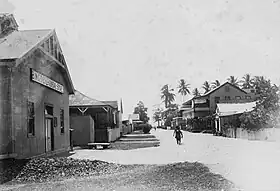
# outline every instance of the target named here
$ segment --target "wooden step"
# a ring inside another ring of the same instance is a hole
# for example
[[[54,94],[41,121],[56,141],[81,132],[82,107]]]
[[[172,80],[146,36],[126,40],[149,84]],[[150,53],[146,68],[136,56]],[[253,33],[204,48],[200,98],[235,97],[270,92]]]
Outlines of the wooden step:
[[[143,142],[150,141],[148,142],[153,141],[160,141],[158,139],[154,138],[120,138],[119,141],[120,141],[124,142],[122,141],[128,142],[143,141]]]

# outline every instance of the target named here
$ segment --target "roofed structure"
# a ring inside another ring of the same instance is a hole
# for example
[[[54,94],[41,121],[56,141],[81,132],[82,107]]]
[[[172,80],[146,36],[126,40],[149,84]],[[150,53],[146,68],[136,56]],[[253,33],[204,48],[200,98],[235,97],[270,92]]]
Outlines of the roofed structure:
[[[11,34],[2,38],[0,38],[0,60],[3,59],[16,59],[21,57],[40,42],[52,32],[52,30],[50,29],[46,29],[44,30],[36,30],[16,31],[12,32]]]
[[[237,114],[241,114],[245,112],[249,112],[253,110],[256,106],[256,102],[249,102],[247,103],[217,103],[217,110],[216,114],[219,116],[228,116]]]
[[[67,87],[70,94],[74,93],[74,88],[64,56],[57,37],[56,33],[54,29],[30,30],[18,30],[18,25],[13,15],[8,13],[0,13],[0,65],[7,64],[6,62],[12,63],[11,61],[16,61],[11,64],[11,67],[17,67],[27,56],[31,54],[38,49],[42,51],[53,61],[60,66],[61,72],[67,83]]]
[[[84,107],[99,106],[105,106],[109,105],[105,103],[89,97],[82,93],[76,90],[75,91],[74,95],[70,95],[69,98],[69,107],[73,106],[82,107],[80,106]]]

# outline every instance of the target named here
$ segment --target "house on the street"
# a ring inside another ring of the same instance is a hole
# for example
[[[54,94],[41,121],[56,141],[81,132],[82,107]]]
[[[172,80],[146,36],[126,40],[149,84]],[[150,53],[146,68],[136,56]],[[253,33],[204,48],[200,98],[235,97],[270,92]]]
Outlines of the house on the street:
[[[238,119],[244,112],[248,112],[252,111],[255,107],[257,102],[253,101],[255,102],[239,103],[218,103],[217,106],[216,110],[215,127],[217,132],[221,132],[224,134],[226,134],[231,137],[235,137],[236,139],[236,129],[240,127],[240,124],[238,124],[239,119]]]
[[[238,103],[251,102],[255,100],[255,94],[249,93],[248,93],[244,90],[228,82],[225,82],[225,83],[214,89],[200,96],[194,97],[184,103],[183,104],[180,110],[182,113],[182,117],[185,118],[204,117],[215,113],[216,109],[216,104],[219,103]]]
[[[215,88],[208,92],[203,95],[194,97],[191,99],[183,103],[181,108],[180,109],[180,116],[184,119],[204,118],[208,116],[212,116],[216,111],[217,103],[243,103],[255,101],[256,97],[255,93],[247,90],[246,91],[228,82],[226,82],[219,86],[220,87]],[[213,127],[213,124],[208,125]]]
[[[120,119],[120,113],[117,101],[100,101],[87,96],[84,94],[76,90],[74,95],[69,96],[70,123],[71,127],[73,130],[73,141],[74,145],[86,145],[89,143],[106,143],[114,141],[120,137],[120,129],[122,122]]]
[[[74,93],[73,85],[63,53],[58,39],[55,30],[50,29],[42,30],[18,30],[18,26],[15,19],[12,14],[0,14],[0,158],[12,157],[19,158],[27,158],[44,154],[53,154],[69,150],[70,146],[69,137],[69,95]]]

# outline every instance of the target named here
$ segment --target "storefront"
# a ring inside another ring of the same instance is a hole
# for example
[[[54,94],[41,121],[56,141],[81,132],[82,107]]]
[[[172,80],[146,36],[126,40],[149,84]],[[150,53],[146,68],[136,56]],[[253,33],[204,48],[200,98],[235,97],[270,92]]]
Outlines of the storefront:
[[[66,151],[70,149],[69,125],[69,95],[74,93],[74,90],[70,75],[54,30],[32,30],[28,31],[15,31],[5,37],[7,44],[0,44],[0,50],[7,49],[6,53],[13,51],[13,60],[10,55],[6,55],[0,53],[0,107],[0,123],[0,158],[14,157],[17,158],[28,158],[44,154],[54,154],[60,152]],[[10,46],[8,44],[19,43],[18,46]],[[22,41],[15,42],[15,39],[21,39]],[[8,50],[12,47],[14,50]]]

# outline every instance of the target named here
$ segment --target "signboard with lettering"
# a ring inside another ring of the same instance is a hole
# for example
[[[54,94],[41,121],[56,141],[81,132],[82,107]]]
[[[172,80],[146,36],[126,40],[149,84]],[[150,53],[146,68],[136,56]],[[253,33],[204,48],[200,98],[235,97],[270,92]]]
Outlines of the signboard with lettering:
[[[196,99],[195,98],[194,103],[197,104],[207,103],[207,100],[205,99]]]
[[[63,85],[60,84],[56,82],[44,75],[32,69],[31,70],[31,80],[45,86],[50,88],[58,92],[62,93],[64,92],[64,88]]]
[[[136,120],[140,120],[140,118],[139,114],[129,114],[129,119]]]

